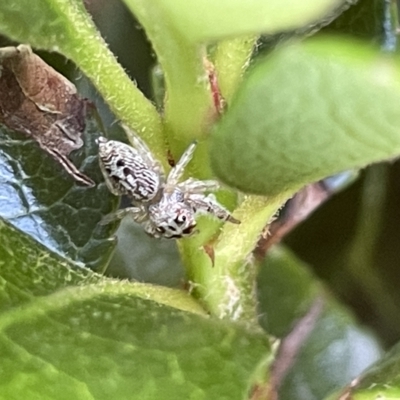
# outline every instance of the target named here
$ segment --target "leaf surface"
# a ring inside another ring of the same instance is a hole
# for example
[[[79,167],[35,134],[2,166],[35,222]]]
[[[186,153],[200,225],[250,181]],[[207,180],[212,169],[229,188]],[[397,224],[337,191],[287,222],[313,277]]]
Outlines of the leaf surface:
[[[95,188],[90,188],[77,184],[52,157],[42,150],[37,143],[23,134],[11,131],[3,127],[0,131],[0,216],[26,234],[30,235],[49,249],[65,258],[99,271],[105,268],[115,246],[115,240],[111,237],[115,230],[115,224],[104,226],[99,224],[102,217],[117,207],[118,199],[110,193],[106,187],[98,165],[96,137],[99,135],[100,127],[90,111],[86,120],[86,129],[82,136],[86,145],[71,155],[71,160],[98,184]]]
[[[382,53],[370,47],[350,40],[325,38],[286,46],[259,62],[249,73],[231,106],[212,136],[211,160],[214,171],[223,181],[243,191],[257,194],[270,195],[288,191],[294,192],[304,185],[348,169],[361,168],[372,163],[395,157],[400,153],[400,136],[398,132],[400,117],[397,106],[400,100],[400,88],[399,59]]]
[[[239,327],[216,320],[208,319],[199,304],[184,291],[108,279],[50,252],[31,238],[8,223],[0,222],[1,243],[0,248],[0,352],[2,356],[0,371],[0,399],[29,398],[54,399],[129,399],[133,398],[152,399],[164,398],[185,399],[231,398],[242,399],[253,382],[254,373],[269,356],[268,338],[262,334],[250,333]]]

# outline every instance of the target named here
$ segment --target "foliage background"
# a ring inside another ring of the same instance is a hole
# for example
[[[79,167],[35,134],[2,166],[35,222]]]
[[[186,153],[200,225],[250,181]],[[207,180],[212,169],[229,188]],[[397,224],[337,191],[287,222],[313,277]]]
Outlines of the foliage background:
[[[384,348],[388,348],[400,340],[400,294],[397,287],[400,271],[398,267],[400,256],[398,224],[399,219],[400,173],[399,163],[393,162],[370,167],[363,171],[359,180],[349,188],[333,197],[285,239],[285,242],[316,276],[321,278],[332,293],[354,312],[361,323],[370,328]],[[303,376],[294,370],[290,381],[282,390],[282,399],[293,399],[293,392],[300,399],[310,400],[348,382],[351,368],[358,371],[364,363],[377,357],[377,345],[347,327],[346,322],[326,314],[325,321],[316,331],[314,344],[300,358],[300,366]],[[184,280],[184,272],[180,264],[175,242],[168,241],[154,241],[147,236],[127,219],[118,230],[119,244],[107,272],[108,276],[133,279],[174,287],[181,287]],[[113,52],[147,97],[152,98],[150,71],[156,61],[142,29],[118,0],[93,0],[86,3],[96,23]],[[387,33],[386,28],[389,17],[382,1],[366,0],[360,2],[319,33],[339,33],[352,35],[381,46],[383,50],[397,51],[397,43]],[[94,101],[107,127],[115,138],[122,136],[115,123],[115,118],[87,80],[63,57],[43,52],[38,53],[51,64],[75,81],[79,91]],[[297,276],[295,266],[283,284],[279,286],[280,277],[278,271],[275,286],[280,289],[300,287],[310,297],[307,286],[315,279],[306,274]],[[339,349],[329,348],[315,338],[328,337],[331,333],[333,342],[338,331],[344,337],[347,333],[348,342],[342,341]],[[260,47],[260,52],[266,52],[284,37],[264,37],[264,45]],[[281,270],[277,255],[272,254],[269,272]],[[313,387],[318,379],[318,373],[330,380],[324,388]],[[342,372],[337,363],[333,369],[329,361],[336,362],[339,354],[343,365],[350,365],[349,371]],[[270,293],[269,303],[272,307],[282,293]],[[258,284],[271,285],[271,275],[266,279],[261,273]],[[321,361],[310,366],[306,363],[320,353]],[[138,303],[127,305],[133,308],[142,306]],[[179,314],[170,317],[180,319]],[[267,325],[268,321],[261,320],[262,324]],[[284,327],[280,333],[287,333]],[[334,326],[330,331],[326,326]]]

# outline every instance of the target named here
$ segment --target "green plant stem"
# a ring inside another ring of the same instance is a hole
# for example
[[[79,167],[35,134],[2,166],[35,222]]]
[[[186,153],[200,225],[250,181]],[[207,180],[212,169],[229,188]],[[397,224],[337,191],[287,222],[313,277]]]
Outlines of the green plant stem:
[[[394,301],[393,297],[387,289],[386,285],[381,276],[374,260],[374,255],[383,223],[383,219],[386,211],[385,205],[387,181],[387,165],[378,165],[371,168],[367,171],[361,200],[362,202],[358,220],[356,234],[353,241],[350,246],[347,265],[348,272],[367,295],[378,311],[391,326],[394,322],[398,327],[399,319],[399,308]]]
[[[219,318],[248,322],[254,325],[256,318],[256,302],[254,293],[255,269],[251,261],[251,253],[255,246],[260,234],[272,216],[288,197],[284,195],[267,200],[260,197],[248,196],[234,215],[243,221],[241,225],[225,224],[215,244],[212,241],[219,226],[211,221],[204,221],[199,225],[200,235],[192,239],[180,241],[179,246],[189,279],[192,283],[195,296],[201,299],[207,310]],[[143,26],[153,46],[164,72],[166,88],[165,109],[165,128],[171,151],[175,159],[183,152],[190,140],[203,136],[207,133],[215,115],[208,79],[205,70],[202,46],[189,41],[173,28],[174,24],[160,2],[151,3],[144,0],[124,0]],[[228,42],[222,45],[217,56],[226,91],[231,96],[240,80],[243,69],[250,55],[253,42],[249,38]],[[208,158],[207,143],[200,142],[195,157],[190,166],[190,174],[201,178],[210,177]],[[231,62],[224,64],[222,60],[224,56],[231,57]],[[235,74],[228,78],[229,73]]]
[[[219,87],[224,98],[228,104],[232,101],[232,97],[241,81],[244,73],[248,66],[252,52],[254,48],[257,38],[257,36],[248,36],[244,37],[221,41],[217,46],[214,56],[214,62],[217,73]]]
[[[243,221],[240,227],[226,223],[216,243],[212,243],[212,237],[215,229],[209,221],[206,229],[202,229],[202,238],[198,239],[185,241],[181,243],[181,252],[188,269],[187,274],[193,285],[194,294],[201,299],[211,313],[219,318],[244,321],[250,326],[255,326],[256,320],[256,312],[254,292],[254,286],[256,274],[256,267],[252,260],[251,253],[254,248],[260,234],[277,208],[273,201],[269,202],[264,198],[252,196],[248,196],[236,212],[237,217]],[[254,45],[255,37],[248,37],[222,41],[218,44],[213,59],[215,66],[220,90],[225,99],[229,102],[241,80],[244,71],[247,66]]]
[[[80,13],[69,18],[81,19],[77,25],[82,28],[76,30],[76,40],[84,42],[84,49],[80,46],[71,46],[71,40],[67,41],[61,48],[64,55],[73,60],[88,77],[99,91],[114,113],[126,124],[137,131],[150,147],[157,158],[161,160],[165,160],[165,148],[162,133],[162,125],[160,116],[155,108],[151,103],[135,85],[125,72],[98,33],[96,28],[86,13]]]
[[[192,282],[194,295],[201,299],[207,310],[213,315],[217,317],[241,322],[249,326],[254,326],[257,319],[255,288],[256,267],[252,259],[252,253],[261,233],[276,212],[291,195],[283,194],[272,198],[267,198],[255,196],[247,196],[235,212],[235,217],[242,221],[240,225],[235,225],[228,222],[223,226],[222,230],[215,243],[211,242],[203,242],[197,238],[189,239],[179,245],[184,246],[183,256],[185,266],[191,266],[187,270],[188,279]]]
[[[165,148],[162,131],[161,119],[155,108],[150,102],[134,84],[126,74],[121,66],[100,38],[91,37],[93,39],[85,41],[85,55],[81,54],[78,49],[73,48],[62,51],[68,58],[72,59],[89,78],[108,104],[113,112],[127,125],[135,130],[148,145],[157,159],[165,160]]]
[[[212,120],[213,113],[212,100],[208,85],[208,80],[203,63],[203,46],[186,41],[185,37],[173,28],[175,22],[168,20],[172,17],[163,8],[161,2],[150,2],[146,0],[124,0],[129,8],[143,26],[152,44],[165,76],[166,93],[164,114],[165,132],[172,152],[175,159],[179,157],[193,138],[198,138],[206,133]],[[201,169],[203,165],[207,165],[204,153],[198,152],[194,160],[195,169]]]

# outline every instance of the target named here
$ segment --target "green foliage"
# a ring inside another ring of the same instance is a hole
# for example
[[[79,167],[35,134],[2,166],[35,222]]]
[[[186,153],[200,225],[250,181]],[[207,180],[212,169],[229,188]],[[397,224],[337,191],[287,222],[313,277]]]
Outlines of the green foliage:
[[[199,235],[177,243],[187,279],[187,291],[103,277],[115,246],[115,225],[100,225],[101,217],[117,208],[117,199],[107,191],[97,164],[95,139],[103,129],[90,113],[86,121],[85,146],[72,156],[73,162],[98,183],[95,188],[80,187],[34,142],[2,126],[0,130],[0,333],[0,399],[26,398],[57,399],[261,399],[276,390],[282,400],[333,398],[380,355],[380,346],[370,333],[366,333],[293,254],[284,249],[273,249],[264,260],[255,258],[253,252],[264,228],[290,197],[303,186],[336,173],[399,156],[400,152],[398,107],[400,92],[398,59],[358,41],[333,37],[283,43],[284,39],[312,31],[318,25],[324,25],[348,5],[349,1],[282,1],[198,0],[195,7],[185,0],[125,0],[126,5],[142,25],[154,49],[163,72],[164,99],[162,116],[127,76],[102,39],[80,0],[21,0],[0,4],[0,32],[14,41],[27,43],[38,49],[59,52],[71,60],[88,77],[118,118],[136,130],[168,169],[166,145],[175,160],[193,139],[199,139],[199,148],[187,174],[206,180],[214,175],[246,195],[226,188],[216,195],[243,222],[238,226],[199,218]],[[350,389],[356,400],[398,395],[398,348]],[[155,266],[160,258],[172,268],[180,266],[174,250],[164,241],[155,246],[138,236],[125,236],[119,254],[128,263],[139,263],[142,270]],[[259,34],[276,35],[282,42],[270,55],[250,58]],[[228,105],[219,121],[209,80],[215,74]],[[307,333],[291,360],[284,346],[310,317]],[[276,353],[270,350],[271,335],[281,339],[283,344]],[[143,257],[130,257],[130,251],[138,252],[144,250]],[[353,260],[360,278],[365,271]],[[358,241],[354,257],[363,252]]]
[[[304,185],[348,169],[364,167],[369,164],[396,156],[400,150],[400,139],[398,133],[400,118],[398,111],[400,77],[399,72],[399,62],[396,58],[383,55],[377,50],[347,39],[320,39],[302,44],[290,45],[276,51],[269,57],[261,61],[247,76],[225,118],[221,121],[213,138],[211,158],[215,172],[227,183],[247,192],[272,196],[285,191],[295,192]]]

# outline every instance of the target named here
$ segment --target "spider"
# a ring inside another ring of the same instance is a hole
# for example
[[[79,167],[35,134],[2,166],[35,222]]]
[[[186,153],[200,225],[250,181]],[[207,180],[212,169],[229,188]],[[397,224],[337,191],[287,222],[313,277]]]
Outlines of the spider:
[[[181,238],[197,233],[195,216],[199,214],[208,214],[220,220],[240,224],[216,199],[212,193],[206,193],[221,188],[216,180],[207,180],[203,181],[191,178],[179,183],[185,168],[192,158],[197,143],[193,142],[184,153],[176,165],[166,177],[159,161],[155,159],[147,146],[134,132],[130,131],[133,139],[133,147],[118,141],[109,140],[104,137],[99,137],[97,141],[99,146],[99,163],[108,188],[116,196],[127,195],[132,202],[132,206],[103,217],[102,224],[106,224],[116,219],[121,219],[127,215],[143,226],[146,233],[157,238]]]

